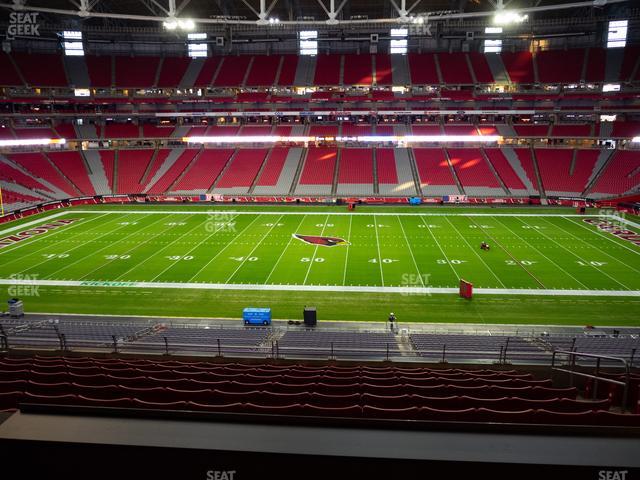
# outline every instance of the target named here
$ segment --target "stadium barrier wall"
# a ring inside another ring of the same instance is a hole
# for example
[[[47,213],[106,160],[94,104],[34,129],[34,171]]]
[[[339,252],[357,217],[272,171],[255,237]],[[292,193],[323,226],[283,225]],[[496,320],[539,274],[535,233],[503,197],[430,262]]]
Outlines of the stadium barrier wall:
[[[124,204],[149,203],[199,203],[206,204],[225,203],[230,204],[241,203],[308,204],[333,204],[337,205],[360,204],[370,205],[401,204],[410,205],[410,197],[346,197],[342,198],[328,197],[272,196],[231,196],[215,195],[203,200],[200,196],[112,195],[107,196],[83,197],[52,201],[12,211],[0,217],[0,224],[9,222],[52,210],[82,205],[114,203]],[[464,202],[458,198],[451,200],[446,197],[423,197],[421,203],[433,205],[445,204],[468,205],[541,205],[540,199],[535,197],[501,198],[481,198],[465,197]],[[615,201],[605,201],[595,202],[583,199],[547,199],[547,205],[575,207],[619,207]],[[620,205],[619,209],[627,208]]]

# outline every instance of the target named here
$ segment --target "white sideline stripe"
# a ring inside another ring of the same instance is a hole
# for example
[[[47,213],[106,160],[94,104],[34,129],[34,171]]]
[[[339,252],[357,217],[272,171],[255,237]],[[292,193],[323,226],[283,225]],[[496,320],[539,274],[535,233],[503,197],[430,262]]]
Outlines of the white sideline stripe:
[[[123,282],[55,280],[31,280],[9,279],[0,279],[0,285],[58,286],[63,287],[131,288],[195,289],[200,290],[241,290],[286,291],[313,291],[375,293],[435,294],[455,294],[459,293],[459,288],[399,287],[324,285],[286,285],[201,283],[163,282]],[[640,291],[622,290],[576,290],[532,289],[475,288],[473,294],[500,295],[569,296],[602,297],[640,297]]]
[[[303,210],[299,211],[287,211],[283,212],[275,211],[259,211],[247,210],[243,211],[231,210],[214,210],[182,211],[160,210],[156,211],[132,210],[99,210],[68,210],[72,213],[89,213],[142,214],[196,214],[211,215],[220,214],[253,215],[261,214],[268,215],[317,215],[321,216],[332,215],[357,216],[397,216],[474,216],[487,217],[502,216],[508,217],[519,216],[544,217],[544,216],[555,217],[573,217],[588,218],[592,217],[605,218],[613,218],[629,224],[636,225],[634,223],[616,216],[605,214],[569,214],[557,213],[553,214],[547,213],[474,213],[451,212],[449,213],[417,212],[316,212]]]
[[[67,211],[59,212],[52,215],[47,216],[28,222],[19,224],[17,226],[0,231],[0,235],[4,235],[8,233],[41,223],[48,222],[55,218],[71,213],[73,211],[69,210]]]

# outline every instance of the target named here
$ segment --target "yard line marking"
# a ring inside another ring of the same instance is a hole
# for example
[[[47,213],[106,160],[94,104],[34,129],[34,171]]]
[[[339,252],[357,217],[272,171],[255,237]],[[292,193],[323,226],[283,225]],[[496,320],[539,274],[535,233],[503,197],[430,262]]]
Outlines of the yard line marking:
[[[255,244],[255,245],[249,253],[249,254],[245,255],[244,260],[242,260],[238,266],[233,272],[227,279],[225,283],[229,282],[233,277],[241,268],[246,262],[248,258],[250,258],[255,251],[269,235],[278,223],[282,218],[281,215],[272,225],[266,233],[262,237],[259,242]]]
[[[281,212],[275,211],[262,211],[246,210],[242,211],[232,210],[219,210],[215,211],[205,210],[185,210],[181,211],[161,210],[143,211],[145,210],[132,210],[125,209],[121,210],[69,210],[78,213],[116,213],[121,214],[125,212],[136,214],[175,214],[179,215],[190,214],[221,214],[254,215],[260,214],[269,215],[301,215],[302,211],[287,211]],[[585,214],[543,213],[490,213],[426,212],[379,212],[374,214],[380,216],[393,216],[397,215],[404,216],[453,216],[492,217],[497,216],[514,217],[556,217],[558,216],[584,218]],[[640,226],[632,221],[608,214],[587,214],[591,217],[615,219],[622,222],[640,229]],[[374,212],[331,212],[330,215],[347,216],[345,215],[362,216],[373,215]],[[304,211],[306,215],[313,215],[322,216],[328,214],[322,212]],[[280,205],[272,207],[277,209]]]
[[[355,292],[374,293],[414,293],[451,294],[458,293],[458,288],[448,287],[399,287],[324,285],[242,284],[165,282],[120,282],[65,280],[35,280],[0,278],[0,285],[30,285],[66,287],[103,288],[141,288],[213,290],[234,290],[293,291]],[[483,295],[562,296],[597,297],[640,297],[640,291],[624,290],[586,290],[518,289],[474,288],[474,294]]]
[[[546,288],[544,284],[531,272],[520,262],[505,248],[493,236],[488,232],[484,229],[482,225],[478,225],[473,219],[468,219],[484,232],[506,253],[510,256],[513,261],[518,265],[538,283],[542,288]]]
[[[310,262],[304,279],[303,284],[306,284],[308,277],[315,259],[319,247],[320,246],[316,245]],[[329,218],[329,214],[327,214],[321,231],[320,236],[323,236]]]
[[[592,233],[596,233],[606,239],[618,246],[626,249],[640,256],[640,250],[636,250],[632,248],[625,244],[620,243],[615,241],[613,236],[611,236],[606,233],[601,231],[594,225],[594,229],[590,229],[586,224],[585,226],[583,222],[575,222],[565,217],[564,218],[570,223],[578,225],[583,228]]]
[[[81,221],[75,223],[71,225],[66,228],[56,230],[43,235],[39,235],[28,240],[25,240],[16,246],[12,248],[4,248],[0,251],[0,255],[11,252],[21,247],[28,246],[32,244],[39,239],[48,238],[64,231],[68,231],[72,229],[77,226],[84,225],[93,221],[98,220],[108,214],[104,214],[97,217],[89,220],[85,222]],[[36,253],[44,249],[52,247],[49,245],[41,249],[37,250],[31,253]],[[19,230],[27,224],[24,224],[17,228]],[[11,263],[16,260],[7,262],[3,264],[5,265]],[[54,217],[47,217],[45,220],[49,223],[47,221]],[[71,212],[64,212],[59,215],[64,215]],[[57,242],[53,244],[55,245],[61,242]]]
[[[190,254],[204,243],[205,243],[214,236],[226,226],[220,222],[219,226],[221,227],[216,227],[216,229],[204,239],[198,243],[186,253],[183,256],[189,255]],[[164,270],[151,279],[151,282],[155,281],[159,277],[172,268],[178,263],[176,262],[169,264]],[[231,216],[230,220],[234,220],[237,216]]]
[[[281,253],[266,279],[264,283],[268,283],[269,280],[275,271],[281,260],[284,256],[290,245],[291,245],[295,236],[291,235],[290,239]],[[302,224],[307,217],[308,216],[304,215],[297,227],[295,231],[299,231]]]
[[[550,237],[540,230],[538,231],[548,239],[562,248],[574,256],[579,259],[587,265],[593,268],[597,271],[600,272],[624,288],[629,290],[631,289],[618,281],[613,277],[608,274],[604,271],[594,265],[591,264],[583,258],[565,247],[565,246]],[[522,223],[529,225],[529,224],[519,219],[518,220]],[[550,222],[546,222],[553,226],[556,226]]]
[[[346,283],[347,267],[348,263],[349,251],[351,243],[351,239],[352,225],[353,217],[349,217],[349,227],[347,239],[347,247],[344,265],[343,272],[343,285],[347,284]]]
[[[427,229],[431,235],[434,241],[438,247],[440,251],[444,257],[445,260],[452,270],[458,282],[461,278],[458,274],[454,267],[449,260],[449,259],[429,226],[425,221],[423,217],[421,215],[420,219]]]
[[[176,239],[166,245],[145,258],[133,266],[128,270],[114,278],[113,280],[116,281],[125,275],[133,270],[138,268],[152,258],[156,257],[160,252],[162,252],[177,242],[182,239],[187,235],[192,233],[195,229],[200,227],[204,224],[202,222],[197,224],[192,228],[183,234],[179,235]],[[191,216],[184,221],[187,222],[194,216]],[[156,277],[150,280],[154,281]],[[165,230],[166,233],[168,230]]]
[[[161,219],[157,220],[142,228],[124,236],[123,238],[112,243],[104,247],[94,251],[92,255],[113,247],[114,245],[123,241],[135,234],[139,234],[141,230],[142,231],[156,224],[160,221],[162,221],[162,217]],[[57,275],[61,272],[74,265],[78,263],[86,260],[86,258],[81,258],[69,264],[58,270],[52,274],[48,275],[44,278],[50,279],[52,275]],[[84,243],[68,251],[72,251],[83,246],[87,246],[87,243]],[[124,225],[115,230],[115,231],[119,230],[128,226],[129,225]],[[106,233],[101,236],[108,235]],[[95,269],[90,272],[91,274]]]
[[[381,281],[383,288],[385,284],[384,280],[384,277],[382,265],[382,260],[381,256],[379,238],[378,231],[378,227],[376,215],[374,214],[373,216],[375,232],[376,234],[376,239],[378,255],[379,267],[380,265]]]
[[[478,252],[471,245],[464,235],[460,233],[457,227],[450,221],[448,217],[444,217],[467,245],[474,253],[497,280],[501,287],[506,288],[506,286],[497,275],[489,266]]]
[[[554,224],[545,219],[542,220],[554,226],[555,226],[572,237],[578,240],[587,245],[591,248],[595,248],[599,252],[603,254],[626,267],[627,267],[633,270],[637,273],[640,273],[640,270],[633,267],[627,263],[610,254],[603,250],[599,249],[585,240],[577,236],[566,230],[560,226]],[[600,233],[596,230],[592,230],[587,228],[587,231],[594,233]],[[624,246],[614,241],[613,243],[620,246]],[[567,219],[570,223],[574,224],[577,222],[573,222]],[[609,238],[605,236],[605,238],[609,240]],[[633,252],[639,254],[640,252]]]
[[[535,250],[543,257],[547,260],[555,265],[559,269],[572,278],[586,289],[589,288],[584,284],[577,278],[567,271],[554,261],[545,255],[536,247],[528,242],[518,234],[514,231],[509,228],[508,226],[498,219],[495,219],[499,222],[507,229],[511,232],[523,242]],[[536,232],[538,231],[534,229]]]
[[[3,264],[3,266],[8,265],[16,261],[25,261],[23,260],[44,250],[50,249],[57,245],[66,241],[67,240],[62,240],[34,251],[26,255],[10,261]],[[46,259],[33,265],[31,265],[17,273],[20,274],[37,267],[50,261],[55,260],[55,258],[46,258]],[[59,254],[67,254],[79,248],[81,248],[89,244],[92,240],[88,240],[75,247],[59,252]],[[105,235],[110,234],[120,229],[125,228],[125,226],[121,226],[112,231],[106,232],[100,235],[99,238],[101,238]],[[85,232],[79,232],[82,234],[104,226],[103,224],[91,228]],[[126,218],[127,215],[123,216]]]
[[[156,234],[151,235],[148,239],[141,243],[139,243],[134,247],[125,251],[117,256],[126,255],[153,240],[166,233],[171,228],[166,228]],[[86,274],[81,276],[80,279],[81,280],[85,278],[89,275],[114,262],[116,258],[108,261],[95,268]],[[127,235],[122,239],[111,244],[97,251],[101,251],[110,248],[114,245],[121,242],[133,235],[134,233]],[[144,230],[149,227],[159,222],[154,222],[140,230]],[[167,220],[172,216],[170,215],[164,220]],[[164,219],[160,219],[161,222]]]
[[[255,218],[232,239],[228,241],[224,247],[213,257],[194,274],[187,282],[190,282],[209,266],[216,258],[230,246],[234,243],[234,241],[240,237],[248,228],[260,218],[260,215],[256,215]]]
[[[410,244],[400,217],[397,216],[398,223],[399,223],[406,243],[408,248],[414,265],[418,274],[420,281],[420,282],[424,287],[425,285],[423,275],[418,266],[411,246]]]

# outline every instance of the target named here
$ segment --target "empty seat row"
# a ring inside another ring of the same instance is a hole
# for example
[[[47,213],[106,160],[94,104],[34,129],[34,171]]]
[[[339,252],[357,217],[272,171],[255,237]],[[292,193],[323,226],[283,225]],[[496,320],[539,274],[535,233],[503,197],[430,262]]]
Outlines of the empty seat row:
[[[577,392],[576,388],[553,388],[544,386],[470,385],[447,384],[443,380],[440,384],[428,385],[411,384],[393,385],[362,383],[285,383],[274,381],[265,381],[253,383],[226,380],[208,381],[189,379],[163,379],[143,376],[137,377],[120,377],[112,375],[101,375],[85,376],[70,374],[65,377],[35,377],[28,381],[23,379],[4,380],[0,382],[0,392],[8,392],[27,389],[28,385],[34,384],[43,390],[53,385],[77,384],[92,387],[105,387],[115,385],[131,388],[145,388],[162,387],[180,390],[196,390],[213,389],[229,392],[243,393],[260,391],[278,393],[319,393],[332,395],[361,394],[367,393],[377,395],[395,396],[416,394],[430,397],[469,396],[483,398],[497,398],[514,396],[533,399],[560,398],[576,398]]]
[[[408,406],[401,408],[392,408],[370,405],[364,401],[376,400],[370,397],[362,398],[362,403],[346,404],[350,399],[345,399],[345,404],[324,399],[316,395],[302,398],[291,398],[289,404],[279,404],[251,403],[267,398],[258,396],[238,398],[235,402],[233,397],[222,397],[213,392],[210,397],[194,395],[194,400],[158,400],[124,396],[112,398],[92,397],[74,393],[55,395],[48,395],[18,392],[0,393],[0,410],[13,410],[20,404],[32,404],[121,408],[206,411],[213,413],[229,413],[318,416],[345,418],[403,419],[435,421],[521,423],[576,425],[591,425],[640,426],[640,415],[620,414],[597,409],[605,404],[596,403],[590,404],[586,403],[582,409],[578,402],[569,403],[561,401],[533,403],[515,399],[501,399],[492,404],[475,398],[457,398],[431,403],[439,406]],[[500,410],[483,406],[471,406],[475,401],[477,405],[489,405],[500,408],[531,407],[520,410]],[[560,409],[535,408],[540,406]],[[295,400],[306,400],[300,404]]]

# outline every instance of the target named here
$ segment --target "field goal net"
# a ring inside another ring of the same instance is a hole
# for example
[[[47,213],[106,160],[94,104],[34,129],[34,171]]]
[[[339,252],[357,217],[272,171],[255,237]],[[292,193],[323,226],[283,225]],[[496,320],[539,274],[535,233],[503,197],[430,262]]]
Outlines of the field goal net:
[[[459,293],[460,297],[464,298],[471,299],[473,295],[473,285],[472,283],[462,279],[460,279],[459,289]]]

